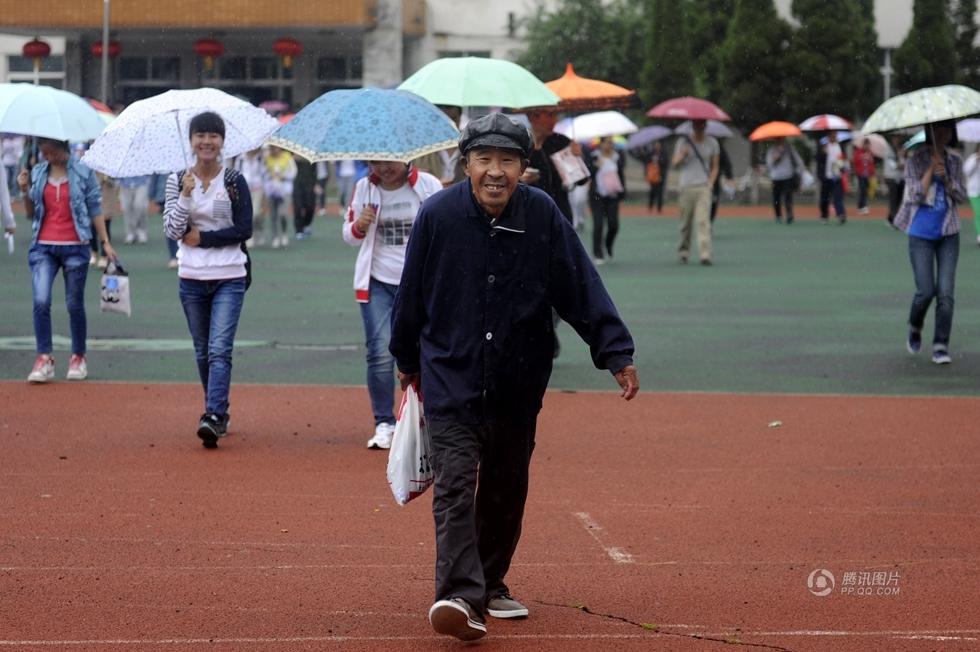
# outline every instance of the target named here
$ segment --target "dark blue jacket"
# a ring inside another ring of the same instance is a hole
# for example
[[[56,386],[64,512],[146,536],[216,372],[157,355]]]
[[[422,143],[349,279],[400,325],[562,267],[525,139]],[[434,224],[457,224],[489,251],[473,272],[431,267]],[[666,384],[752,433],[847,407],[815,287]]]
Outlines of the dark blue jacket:
[[[491,420],[536,418],[551,373],[554,346],[551,306],[589,344],[595,367],[615,373],[632,363],[633,341],[580,240],[553,200],[544,191],[520,184],[499,219],[494,224],[474,199],[468,178],[428,198],[421,207],[409,239],[402,277],[395,301],[390,349],[403,373],[420,373],[426,418],[473,424]]]

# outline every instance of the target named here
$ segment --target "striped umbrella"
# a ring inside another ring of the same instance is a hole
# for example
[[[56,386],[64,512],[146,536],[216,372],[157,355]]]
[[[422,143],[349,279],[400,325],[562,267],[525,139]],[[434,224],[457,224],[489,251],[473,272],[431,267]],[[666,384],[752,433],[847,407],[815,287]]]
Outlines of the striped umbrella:
[[[832,131],[851,130],[853,126],[851,122],[839,116],[832,114],[819,114],[808,118],[798,125],[801,131]]]

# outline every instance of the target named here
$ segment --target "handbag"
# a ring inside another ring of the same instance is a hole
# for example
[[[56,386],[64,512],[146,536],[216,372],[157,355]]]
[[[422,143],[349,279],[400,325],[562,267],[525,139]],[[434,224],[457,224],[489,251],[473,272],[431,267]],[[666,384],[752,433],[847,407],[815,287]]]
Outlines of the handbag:
[[[128,274],[117,260],[109,263],[101,278],[100,291],[100,311],[105,312],[112,312],[131,316],[130,288]]]
[[[429,462],[429,437],[422,410],[422,402],[415,386],[411,385],[404,390],[396,424],[386,470],[387,479],[396,502],[403,505],[423,494],[434,481],[434,473]]]

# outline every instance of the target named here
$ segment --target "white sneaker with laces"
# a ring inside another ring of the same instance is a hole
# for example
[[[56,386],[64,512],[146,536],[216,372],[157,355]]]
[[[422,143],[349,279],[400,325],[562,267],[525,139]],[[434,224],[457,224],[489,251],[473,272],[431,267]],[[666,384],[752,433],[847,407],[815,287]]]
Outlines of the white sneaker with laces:
[[[368,449],[390,449],[395,428],[394,425],[387,423],[381,423],[376,426],[374,436],[368,440],[367,445]]]
[[[70,359],[69,368],[66,376],[67,380],[83,380],[87,378],[87,366],[85,356],[73,354]]]
[[[50,355],[42,354],[37,356],[31,372],[28,377],[28,383],[45,383],[53,379],[55,374],[54,367],[54,360]]]

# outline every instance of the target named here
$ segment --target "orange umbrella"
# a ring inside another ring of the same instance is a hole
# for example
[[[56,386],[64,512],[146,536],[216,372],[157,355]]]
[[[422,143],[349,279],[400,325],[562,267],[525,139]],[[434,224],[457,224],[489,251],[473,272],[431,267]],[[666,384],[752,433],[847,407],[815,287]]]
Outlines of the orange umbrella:
[[[778,121],[773,121],[762,125],[756,128],[749,136],[749,141],[757,141],[785,137],[800,136],[802,133],[798,126],[788,122]]]
[[[637,102],[635,91],[604,81],[582,77],[576,74],[571,63],[568,63],[564,75],[545,84],[549,89],[561,98],[559,109],[565,111],[593,111],[618,108],[629,108],[635,106]]]

